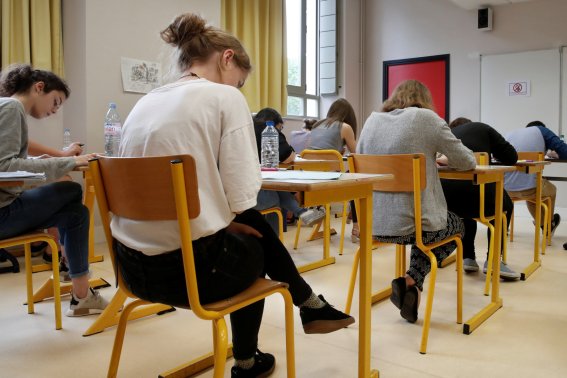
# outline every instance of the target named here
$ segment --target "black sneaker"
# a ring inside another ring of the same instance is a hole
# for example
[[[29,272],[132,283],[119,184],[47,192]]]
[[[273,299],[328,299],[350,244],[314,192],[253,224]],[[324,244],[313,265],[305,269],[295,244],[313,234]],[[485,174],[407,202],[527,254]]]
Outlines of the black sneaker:
[[[244,369],[240,367],[234,366],[231,369],[231,378],[260,378],[267,377],[271,375],[275,368],[275,357],[272,355],[267,353],[263,353],[258,349],[254,357],[254,365],[249,369]]]
[[[555,231],[557,227],[560,223],[561,219],[560,215],[556,213],[556,214],[553,215],[553,220],[552,218],[551,226],[550,235],[553,236]]]
[[[344,328],[354,323],[355,319],[351,316],[336,309],[327,302],[321,294],[319,298],[326,304],[321,308],[316,309],[304,307],[300,307],[300,314],[305,334],[320,334],[333,332],[339,329]]]

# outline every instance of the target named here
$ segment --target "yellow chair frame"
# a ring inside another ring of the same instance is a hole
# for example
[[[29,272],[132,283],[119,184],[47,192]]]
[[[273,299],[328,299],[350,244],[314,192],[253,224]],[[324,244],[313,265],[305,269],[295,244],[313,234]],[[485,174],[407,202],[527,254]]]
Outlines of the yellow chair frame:
[[[416,245],[431,261],[431,271],[429,275],[429,283],[420,350],[421,355],[426,353],[437,270],[438,266],[436,257],[431,250],[440,246],[454,241],[457,245],[457,323],[462,324],[462,310],[463,264],[461,235],[453,235],[437,243],[424,244],[422,240],[421,207],[421,192],[426,186],[426,180],[425,155],[419,154],[372,155],[352,154],[350,162],[350,171],[354,173],[393,174],[394,180],[374,183],[373,190],[384,192],[413,192]],[[397,246],[395,267],[396,277],[403,276],[405,268],[405,246]],[[352,298],[360,256],[360,249],[358,249],[354,258],[349,290],[348,295]]]
[[[551,223],[553,215],[550,213],[551,209],[551,197],[542,197],[541,201],[543,212],[543,216],[542,220],[543,224],[543,234],[541,250],[542,250],[542,255],[545,255],[546,245],[551,245]],[[518,152],[518,159],[523,160],[544,161],[545,157],[544,152]],[[514,236],[514,218],[512,213],[510,228],[510,242],[513,242]],[[513,202],[527,201],[526,202],[536,203],[536,199],[512,198]]]
[[[129,315],[136,307],[153,303],[138,298],[128,290],[118,268],[118,262],[114,255],[110,225],[111,214],[137,220],[177,220],[179,225],[186,284],[190,308],[199,318],[213,321],[214,370],[214,378],[223,378],[228,349],[228,333],[224,316],[276,293],[280,293],[284,299],[285,305],[287,372],[288,377],[295,377],[293,318],[293,305],[291,296],[285,283],[259,278],[251,287],[232,297],[221,301],[204,305],[200,303],[192,245],[190,219],[196,218],[200,213],[196,167],[194,159],[189,155],[141,158],[99,158],[89,163],[93,176],[95,190],[108,246],[117,277],[118,285],[133,301],[125,306],[121,314],[116,334],[107,377],[116,377],[127,323]],[[180,367],[182,376],[193,374],[203,369],[202,358]],[[168,376],[176,376],[174,371]]]
[[[308,160],[317,160],[313,163],[303,167],[304,170],[331,171],[345,172],[343,161],[343,157],[337,150],[314,150],[306,149],[301,152],[301,158]],[[340,241],[339,248],[339,255],[343,254],[347,212],[347,200],[343,204],[343,206]],[[301,228],[301,221],[298,219],[294,245],[294,249],[298,248],[299,237]],[[309,240],[314,240],[314,236],[318,233],[321,224],[319,222],[315,227]],[[325,205],[326,217],[327,218],[331,216],[330,204]],[[328,224],[327,219],[324,224]],[[323,241],[326,243],[331,241]]]
[[[258,211],[263,215],[272,214],[270,213],[276,214],[276,215],[278,219],[278,233],[280,241],[283,243],[284,241],[283,220],[284,221],[282,212],[280,208],[278,207],[271,207],[273,208],[269,208],[262,210]]]
[[[495,216],[485,216],[485,184],[480,184],[479,187],[480,196],[479,207],[479,217],[474,219],[488,228],[492,236],[489,248],[486,278],[485,283],[484,295],[488,297],[491,282],[492,268],[492,260],[494,248],[494,234],[495,230],[493,225],[490,222],[494,220]],[[503,262],[506,262],[507,246],[507,238],[504,236],[507,229],[507,215],[503,211],[502,216],[503,243],[502,256]],[[489,165],[489,157],[487,152],[476,152],[475,157],[478,165]]]
[[[32,279],[33,267],[31,259],[31,243],[38,242],[47,242],[53,251],[51,264],[53,272],[53,276],[44,285],[49,284],[53,291],[55,315],[55,325],[56,330],[62,329],[61,305],[59,273],[59,261],[57,245],[55,240],[52,236],[45,232],[35,232],[21,235],[11,238],[0,240],[0,248],[7,248],[15,246],[24,245],[25,266],[27,293],[27,305],[29,314],[34,314],[34,304],[33,283]]]

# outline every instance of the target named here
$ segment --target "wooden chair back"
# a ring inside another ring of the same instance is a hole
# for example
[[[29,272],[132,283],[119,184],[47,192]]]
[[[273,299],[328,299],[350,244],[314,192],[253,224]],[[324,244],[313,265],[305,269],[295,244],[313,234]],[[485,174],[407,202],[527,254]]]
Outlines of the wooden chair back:
[[[531,151],[529,152],[518,152],[518,159],[521,160],[545,161],[545,155],[543,152],[539,151]]]
[[[119,286],[129,297],[138,298],[129,291],[117,266],[112,243],[113,239],[110,227],[111,216],[118,216],[140,221],[177,220],[179,224],[187,289],[190,307],[201,318],[210,319],[218,315],[204,309],[201,305],[199,299],[193,253],[190,220],[197,217],[200,212],[198,189],[195,161],[191,155],[128,158],[100,157],[89,162],[104,230]]]

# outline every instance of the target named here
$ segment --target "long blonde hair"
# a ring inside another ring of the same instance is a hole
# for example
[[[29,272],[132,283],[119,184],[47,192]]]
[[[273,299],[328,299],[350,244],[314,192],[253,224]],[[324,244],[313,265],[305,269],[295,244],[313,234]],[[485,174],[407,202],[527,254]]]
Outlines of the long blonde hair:
[[[416,107],[434,110],[434,108],[431,94],[428,88],[422,83],[416,80],[407,80],[400,83],[394,90],[392,94],[383,104],[382,111],[387,112],[397,109],[403,109],[409,107]]]

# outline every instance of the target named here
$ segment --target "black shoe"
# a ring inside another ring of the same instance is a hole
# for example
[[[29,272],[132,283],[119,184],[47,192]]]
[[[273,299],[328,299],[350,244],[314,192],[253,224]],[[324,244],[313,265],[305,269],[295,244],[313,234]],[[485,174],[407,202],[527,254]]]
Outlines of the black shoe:
[[[404,297],[403,304],[400,311],[400,315],[410,323],[415,323],[418,318],[418,304],[419,306],[418,297],[418,290],[415,286],[407,287]]]
[[[52,255],[47,253],[45,250],[42,257],[45,262],[50,263],[52,262]],[[59,251],[58,256],[59,263],[61,260],[61,251]]]
[[[240,367],[234,366],[231,369],[231,378],[260,378],[267,377],[271,375],[275,368],[275,358],[272,354],[264,353],[258,350],[254,356],[254,365],[249,369],[244,369]]]
[[[556,213],[556,214],[553,215],[553,220],[552,218],[551,226],[550,235],[553,236],[555,231],[557,227],[560,223],[561,219],[560,215]]]
[[[45,254],[45,250],[47,249],[48,245],[48,243],[43,241],[35,245],[33,244],[30,246],[31,252],[32,257],[36,257],[42,254],[46,255]]]
[[[321,294],[319,298],[326,304],[321,308],[316,309],[304,307],[300,307],[300,314],[305,334],[320,334],[333,332],[339,329],[344,328],[354,323],[355,319],[351,316],[336,309],[327,302]]]
[[[567,250],[567,242],[563,244],[563,246],[564,250]]]
[[[393,280],[391,284],[392,290],[390,297],[391,302],[399,309],[402,310],[403,301],[406,291],[406,282],[405,277],[400,277]]]

